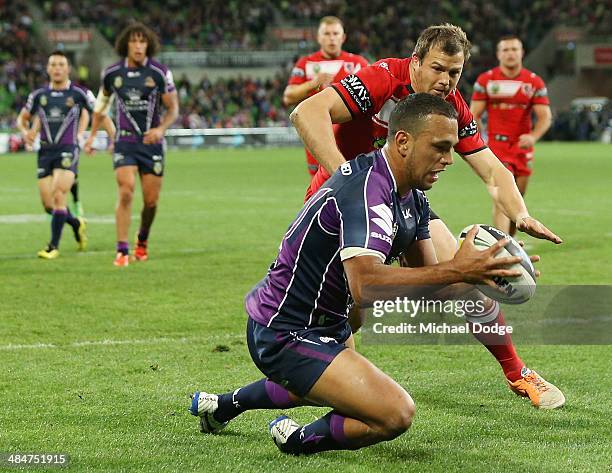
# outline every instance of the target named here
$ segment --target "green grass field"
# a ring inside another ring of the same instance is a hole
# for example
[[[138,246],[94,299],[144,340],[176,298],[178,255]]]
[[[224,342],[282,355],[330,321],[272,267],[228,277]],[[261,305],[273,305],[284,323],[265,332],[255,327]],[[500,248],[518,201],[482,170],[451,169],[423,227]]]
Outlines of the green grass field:
[[[335,452],[296,458],[281,455],[267,435],[267,424],[279,411],[250,412],[237,419],[220,436],[206,436],[198,432],[196,419],[187,413],[188,394],[199,387],[219,393],[262,377],[250,360],[244,341],[245,316],[242,306],[243,295],[264,275],[284,231],[298,209],[308,180],[301,149],[170,152],[159,211],[150,240],[150,261],[120,269],[113,267],[115,183],[108,154],[81,158],[81,195],[90,224],[88,253],[76,253],[70,231],[66,231],[58,261],[38,261],[34,255],[48,240],[49,227],[37,197],[34,155],[0,156],[0,427],[0,452],[59,452],[71,455],[71,470],[128,471],[485,471],[608,471],[612,462],[609,422],[611,407],[610,346],[519,346],[522,358],[565,392],[568,405],[559,411],[538,411],[506,389],[502,373],[494,359],[481,346],[362,346],[357,348],[410,391],[417,404],[417,419],[408,433],[393,441],[356,452]],[[561,247],[527,238],[530,251],[542,255],[540,284],[612,284],[612,204],[610,147],[594,144],[541,144],[527,201],[531,212],[566,240]],[[459,158],[429,195],[433,207],[456,233],[469,223],[490,222],[490,204],[485,189]],[[302,408],[291,414],[302,423],[321,415],[322,409]]]

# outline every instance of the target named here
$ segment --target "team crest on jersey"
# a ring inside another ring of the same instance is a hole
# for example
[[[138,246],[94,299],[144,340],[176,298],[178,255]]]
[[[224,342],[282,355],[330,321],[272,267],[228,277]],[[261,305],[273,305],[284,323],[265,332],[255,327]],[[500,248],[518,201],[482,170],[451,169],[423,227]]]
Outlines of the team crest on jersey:
[[[135,88],[130,88],[127,92],[128,99],[135,102],[140,100],[141,98],[141,91]]]
[[[163,164],[160,162],[155,162],[153,166],[153,170],[156,175],[160,175],[163,169]]]
[[[146,78],[144,82],[145,87],[155,87],[156,84],[155,83],[154,79],[150,76],[146,77]]]
[[[313,70],[315,74],[319,73],[321,69],[320,65],[316,64],[313,66]]]
[[[375,137],[373,142],[372,144],[375,149],[381,149],[386,143],[386,137]]]
[[[46,95],[42,95],[40,99],[40,105],[44,107],[45,106],[47,105],[48,101]]]
[[[344,66],[344,70],[347,74],[351,74],[354,72],[355,68],[355,64],[353,63],[345,62],[343,68]]]
[[[75,104],[75,102],[73,98],[72,97],[68,97],[66,100],[66,105],[68,108],[72,108]]]
[[[123,84],[123,80],[121,76],[117,76],[114,78],[113,85],[116,89],[117,89],[121,88]]]

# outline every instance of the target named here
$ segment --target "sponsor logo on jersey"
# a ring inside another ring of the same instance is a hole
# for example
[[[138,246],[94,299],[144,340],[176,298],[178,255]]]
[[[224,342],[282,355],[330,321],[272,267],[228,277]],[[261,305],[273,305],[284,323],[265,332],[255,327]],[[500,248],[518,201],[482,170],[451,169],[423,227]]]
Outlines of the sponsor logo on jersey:
[[[45,106],[47,105],[48,101],[46,95],[42,95],[40,99],[40,105],[44,107]]]
[[[140,72],[138,71],[128,71],[127,73],[127,77],[130,78],[140,77]]]
[[[344,162],[340,167],[341,174],[347,176],[352,174],[352,170],[351,166],[349,162]]]
[[[402,212],[404,219],[408,219],[412,217],[411,213],[409,208],[406,208],[402,210]]]
[[[392,239],[390,236],[379,234],[381,233],[377,232],[372,231],[369,235],[373,238],[379,239],[386,242],[390,244],[392,244]]]
[[[379,64],[379,68],[380,67],[390,72],[389,67],[388,63],[384,62],[382,62]]]
[[[127,92],[128,99],[133,102],[139,102],[141,99],[141,91],[135,88],[129,88]]]
[[[392,213],[390,209],[386,204],[380,204],[369,208],[379,217],[372,218],[371,221],[384,231],[388,236],[391,236],[393,232],[393,217]]]
[[[114,163],[118,163],[124,160],[124,155],[121,153],[114,153],[113,156],[113,161]]]
[[[473,119],[470,123],[461,129],[458,134],[460,140],[467,137],[472,136],[478,133],[478,127],[476,121]]]
[[[153,77],[150,76],[146,77],[146,78],[144,82],[145,87],[155,87],[155,85],[156,85],[154,80]]]
[[[63,91],[51,91],[51,97],[62,97],[64,95]]]
[[[355,104],[358,106],[362,113],[367,113],[372,108],[373,104],[371,98],[367,89],[361,80],[356,75],[351,75],[341,80],[341,84],[351,96]]]
[[[75,104],[73,97],[69,97],[66,99],[66,103],[65,103],[68,108],[72,108]]]
[[[121,76],[117,76],[114,78],[113,85],[116,89],[117,89],[121,88],[123,84],[123,80]]]

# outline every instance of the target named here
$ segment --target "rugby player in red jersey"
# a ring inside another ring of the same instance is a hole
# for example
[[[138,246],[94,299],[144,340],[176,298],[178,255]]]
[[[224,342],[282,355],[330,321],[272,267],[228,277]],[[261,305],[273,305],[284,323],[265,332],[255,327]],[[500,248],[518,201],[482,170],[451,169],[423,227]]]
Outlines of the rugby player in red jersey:
[[[546,86],[541,78],[521,65],[524,54],[522,43],[517,36],[509,35],[501,38],[497,44],[497,57],[500,65],[485,72],[478,77],[474,87],[470,109],[482,128],[481,117],[486,109],[488,117],[488,146],[513,175],[520,193],[525,196],[529,178],[532,173],[531,163],[533,159],[534,145],[551,126],[551,114]],[[493,211],[493,220],[496,227],[512,235],[516,233],[516,225],[495,205]],[[532,112],[536,117],[536,123],[532,126]]]
[[[292,70],[288,84],[283,95],[283,102],[286,107],[296,105],[308,97],[313,95],[327,87],[333,82],[337,82],[349,75],[357,72],[368,65],[368,60],[361,56],[343,51],[342,46],[346,39],[342,21],[338,18],[333,16],[325,16],[320,21],[317,36],[317,41],[321,47],[319,51],[299,58]],[[314,176],[318,168],[318,162],[306,148],[306,160],[309,173]]]
[[[462,29],[450,24],[427,27],[419,37],[412,56],[404,59],[394,58],[383,59],[342,80],[298,105],[290,117],[306,146],[321,164],[307,192],[307,198],[323,185],[329,176],[346,160],[380,147],[385,143],[389,117],[396,103],[404,97],[416,92],[424,92],[439,96],[451,103],[458,112],[459,140],[454,147],[485,184],[496,206],[515,223],[518,229],[535,237],[561,243],[561,239],[530,215],[513,177],[481,139],[477,124],[464,99],[456,88],[465,62],[469,58],[471,45]],[[510,334],[496,337],[476,336],[500,363],[510,388],[518,394],[529,397],[535,406],[543,408],[554,408],[562,406],[566,400],[560,390],[526,367],[514,348]],[[456,252],[457,242],[442,220],[432,210],[429,228],[438,262],[450,261]],[[496,319],[485,323],[505,327],[504,315],[500,312]],[[441,173],[432,171],[431,179],[436,181]],[[334,130],[333,123],[340,124]]]

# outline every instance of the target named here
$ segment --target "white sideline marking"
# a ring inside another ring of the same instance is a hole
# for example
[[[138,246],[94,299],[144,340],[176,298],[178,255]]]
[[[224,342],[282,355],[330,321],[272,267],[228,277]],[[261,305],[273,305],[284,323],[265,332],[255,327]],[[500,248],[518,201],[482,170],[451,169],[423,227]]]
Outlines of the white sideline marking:
[[[8,214],[6,215],[0,215],[0,224],[21,224],[47,222],[48,216],[45,214]],[[87,223],[106,224],[115,224],[115,219],[114,215],[93,215],[91,216],[85,216]],[[132,216],[132,218],[139,218],[139,216]]]
[[[86,341],[79,341],[66,344],[39,343],[31,344],[14,344],[0,345],[0,351],[43,349],[72,348],[95,346],[132,345],[153,345],[167,343],[183,343],[208,342],[218,340],[228,340],[245,338],[243,335],[235,334],[221,334],[219,335],[213,335],[206,337],[192,337],[170,338],[163,337],[159,338],[124,340],[110,340],[110,339]]]

